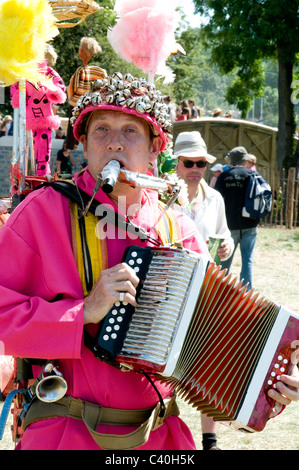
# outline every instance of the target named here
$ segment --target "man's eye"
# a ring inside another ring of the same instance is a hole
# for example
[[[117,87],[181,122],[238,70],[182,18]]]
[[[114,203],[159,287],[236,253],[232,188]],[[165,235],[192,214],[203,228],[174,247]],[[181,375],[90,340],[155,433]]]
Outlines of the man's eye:
[[[97,125],[96,130],[100,130],[101,131],[105,130],[104,126],[98,126]]]

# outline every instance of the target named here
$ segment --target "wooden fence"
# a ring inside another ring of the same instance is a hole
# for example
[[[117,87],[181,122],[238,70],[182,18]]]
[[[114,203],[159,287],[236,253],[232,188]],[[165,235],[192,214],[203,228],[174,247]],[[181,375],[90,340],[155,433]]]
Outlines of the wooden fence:
[[[273,192],[273,201],[271,214],[263,221],[263,225],[274,227],[282,227],[284,226],[288,229],[293,229],[299,227],[299,181],[296,168],[290,168],[288,171],[284,170],[279,171],[275,170],[270,171],[268,168],[259,168],[258,170],[270,184]]]

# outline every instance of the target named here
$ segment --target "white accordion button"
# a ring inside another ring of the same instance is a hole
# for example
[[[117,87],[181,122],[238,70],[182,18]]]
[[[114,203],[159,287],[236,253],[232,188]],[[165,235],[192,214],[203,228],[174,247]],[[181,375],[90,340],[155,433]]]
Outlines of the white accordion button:
[[[103,338],[104,341],[108,341],[109,339],[109,335],[104,335]]]
[[[131,256],[134,258],[138,257],[137,256],[137,252],[135,251],[131,253]]]

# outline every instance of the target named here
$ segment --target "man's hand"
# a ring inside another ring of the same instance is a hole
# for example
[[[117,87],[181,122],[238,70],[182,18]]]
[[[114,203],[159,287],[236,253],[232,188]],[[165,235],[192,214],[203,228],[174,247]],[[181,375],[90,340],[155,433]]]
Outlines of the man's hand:
[[[120,293],[124,293],[123,301],[135,306],[136,306],[136,289],[139,282],[139,279],[134,270],[130,266],[125,263],[122,263],[103,271],[100,275],[98,280],[89,295],[85,298],[84,305],[84,324],[93,323],[97,324],[103,319],[115,303],[120,300]]]
[[[217,251],[217,255],[219,256],[220,260],[227,259],[231,253],[231,248],[229,244],[225,239],[221,244]]]
[[[291,357],[291,364],[288,371],[288,375],[281,375],[280,381],[276,385],[276,390],[271,389],[268,392],[269,397],[275,400],[275,405],[270,417],[274,417],[282,410],[283,406],[287,406],[293,401],[299,401],[299,373],[298,369],[299,357],[299,341],[294,341],[292,344],[295,349]]]

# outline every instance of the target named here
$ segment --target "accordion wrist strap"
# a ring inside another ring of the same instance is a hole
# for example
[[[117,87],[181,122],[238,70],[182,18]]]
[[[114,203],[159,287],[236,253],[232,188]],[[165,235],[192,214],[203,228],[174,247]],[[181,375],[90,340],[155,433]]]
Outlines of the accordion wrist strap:
[[[65,396],[59,401],[52,403],[47,403],[34,399],[27,413],[23,423],[24,430],[31,424],[36,421],[57,417],[67,417],[75,419],[82,420],[93,438],[99,447],[105,450],[130,450],[141,446],[147,442],[150,432],[161,426],[166,418],[170,416],[179,416],[179,410],[175,400],[175,396],[164,399],[165,409],[164,417],[159,417],[161,405],[159,401],[154,408],[150,408],[135,410],[123,410],[103,407],[99,405],[74,398],[70,396]],[[100,424],[106,425],[123,426],[139,426],[134,431],[124,435],[112,434],[104,434],[95,431]]]

